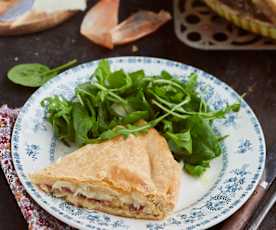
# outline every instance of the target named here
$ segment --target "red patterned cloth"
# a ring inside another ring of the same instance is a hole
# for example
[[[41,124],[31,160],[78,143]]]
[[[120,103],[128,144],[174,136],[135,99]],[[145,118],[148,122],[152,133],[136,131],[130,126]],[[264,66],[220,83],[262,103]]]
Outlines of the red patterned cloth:
[[[62,230],[66,229],[71,230],[72,228],[66,225],[55,218],[49,214],[39,206],[32,199],[27,193],[24,188],[20,182],[16,172],[13,165],[11,154],[11,136],[13,127],[19,111],[18,109],[10,109],[6,106],[2,106],[0,109],[0,163],[3,171],[5,175],[11,190],[19,206],[24,217],[28,224],[30,230]]]

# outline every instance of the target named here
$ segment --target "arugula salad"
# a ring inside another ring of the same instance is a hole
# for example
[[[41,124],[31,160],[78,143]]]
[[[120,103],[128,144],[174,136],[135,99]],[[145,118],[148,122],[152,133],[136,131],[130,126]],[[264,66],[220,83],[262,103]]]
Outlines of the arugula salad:
[[[126,137],[131,134],[137,134],[145,132],[150,128],[154,127],[165,137],[176,160],[184,163],[183,169],[189,174],[195,176],[199,176],[203,174],[209,166],[211,160],[221,155],[222,151],[220,142],[226,137],[217,135],[214,130],[212,124],[215,119],[223,119],[227,113],[239,111],[240,107],[239,103],[228,105],[223,109],[216,111],[211,110],[202,97],[196,92],[197,80],[197,76],[194,72],[189,76],[187,82],[182,82],[166,71],[162,71],[160,75],[152,76],[147,76],[143,70],[127,73],[122,70],[112,72],[109,64],[107,60],[102,60],[95,71],[91,76],[91,80],[76,87],[74,99],[70,101],[60,96],[53,96],[44,99],[40,104],[46,109],[48,122],[49,120],[57,137],[66,144],[74,142],[79,146],[91,143],[97,143],[114,138],[119,135]]]

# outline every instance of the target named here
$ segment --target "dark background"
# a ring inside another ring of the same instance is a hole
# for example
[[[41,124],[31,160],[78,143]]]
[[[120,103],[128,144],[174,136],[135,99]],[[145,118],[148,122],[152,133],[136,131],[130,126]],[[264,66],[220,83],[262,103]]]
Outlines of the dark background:
[[[21,107],[35,89],[17,86],[9,81],[6,76],[7,71],[14,65],[21,63],[27,63],[36,62],[46,64],[52,67],[75,58],[81,63],[105,57],[135,55],[150,56],[170,59],[195,66],[208,72],[223,80],[241,94],[247,92],[246,100],[255,112],[261,123],[265,134],[268,151],[275,140],[276,129],[276,52],[262,51],[243,51],[239,52],[235,51],[201,51],[190,48],[181,43],[176,37],[174,33],[173,22],[167,24],[155,33],[129,45],[117,47],[113,50],[107,50],[91,43],[79,34],[80,26],[84,13],[80,13],[62,25],[51,30],[35,34],[18,37],[8,37],[0,38],[0,104],[7,104],[12,107]],[[0,169],[0,229],[27,229],[27,226],[11,193],[2,171]],[[172,4],[171,0],[161,0],[163,1],[149,0],[144,1],[138,0],[121,0],[120,13],[121,19],[140,9],[146,9],[155,10],[164,9],[172,11]],[[274,207],[263,223],[260,229],[276,229],[276,207]],[[139,47],[139,51],[135,53],[132,52],[132,45],[134,44]]]

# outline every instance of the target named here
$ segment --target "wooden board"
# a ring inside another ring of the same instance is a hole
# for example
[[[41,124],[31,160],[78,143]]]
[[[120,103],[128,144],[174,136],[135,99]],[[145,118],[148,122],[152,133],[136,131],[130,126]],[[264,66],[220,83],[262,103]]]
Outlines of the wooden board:
[[[49,14],[44,13],[39,15],[35,14],[31,15],[34,16],[29,18],[19,25],[14,26],[14,21],[4,22],[0,22],[0,36],[16,35],[27,34],[42,31],[51,28],[60,24],[71,17],[77,12],[73,11],[60,11],[62,12],[57,12]]]

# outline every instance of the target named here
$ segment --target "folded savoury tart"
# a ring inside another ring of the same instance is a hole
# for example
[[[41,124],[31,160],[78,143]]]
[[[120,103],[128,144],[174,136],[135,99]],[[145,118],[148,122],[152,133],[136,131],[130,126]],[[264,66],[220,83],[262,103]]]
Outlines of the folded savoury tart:
[[[162,219],[172,211],[175,205],[179,188],[181,168],[179,164],[175,161],[166,141],[155,129],[151,129],[145,134],[136,135],[138,136],[131,135],[127,138],[120,136],[108,141],[97,144],[89,144],[70,154],[46,168],[34,173],[30,175],[31,181],[39,187],[43,191],[51,194],[56,197],[60,197],[77,206],[101,211],[117,215],[136,218],[151,219]]]

